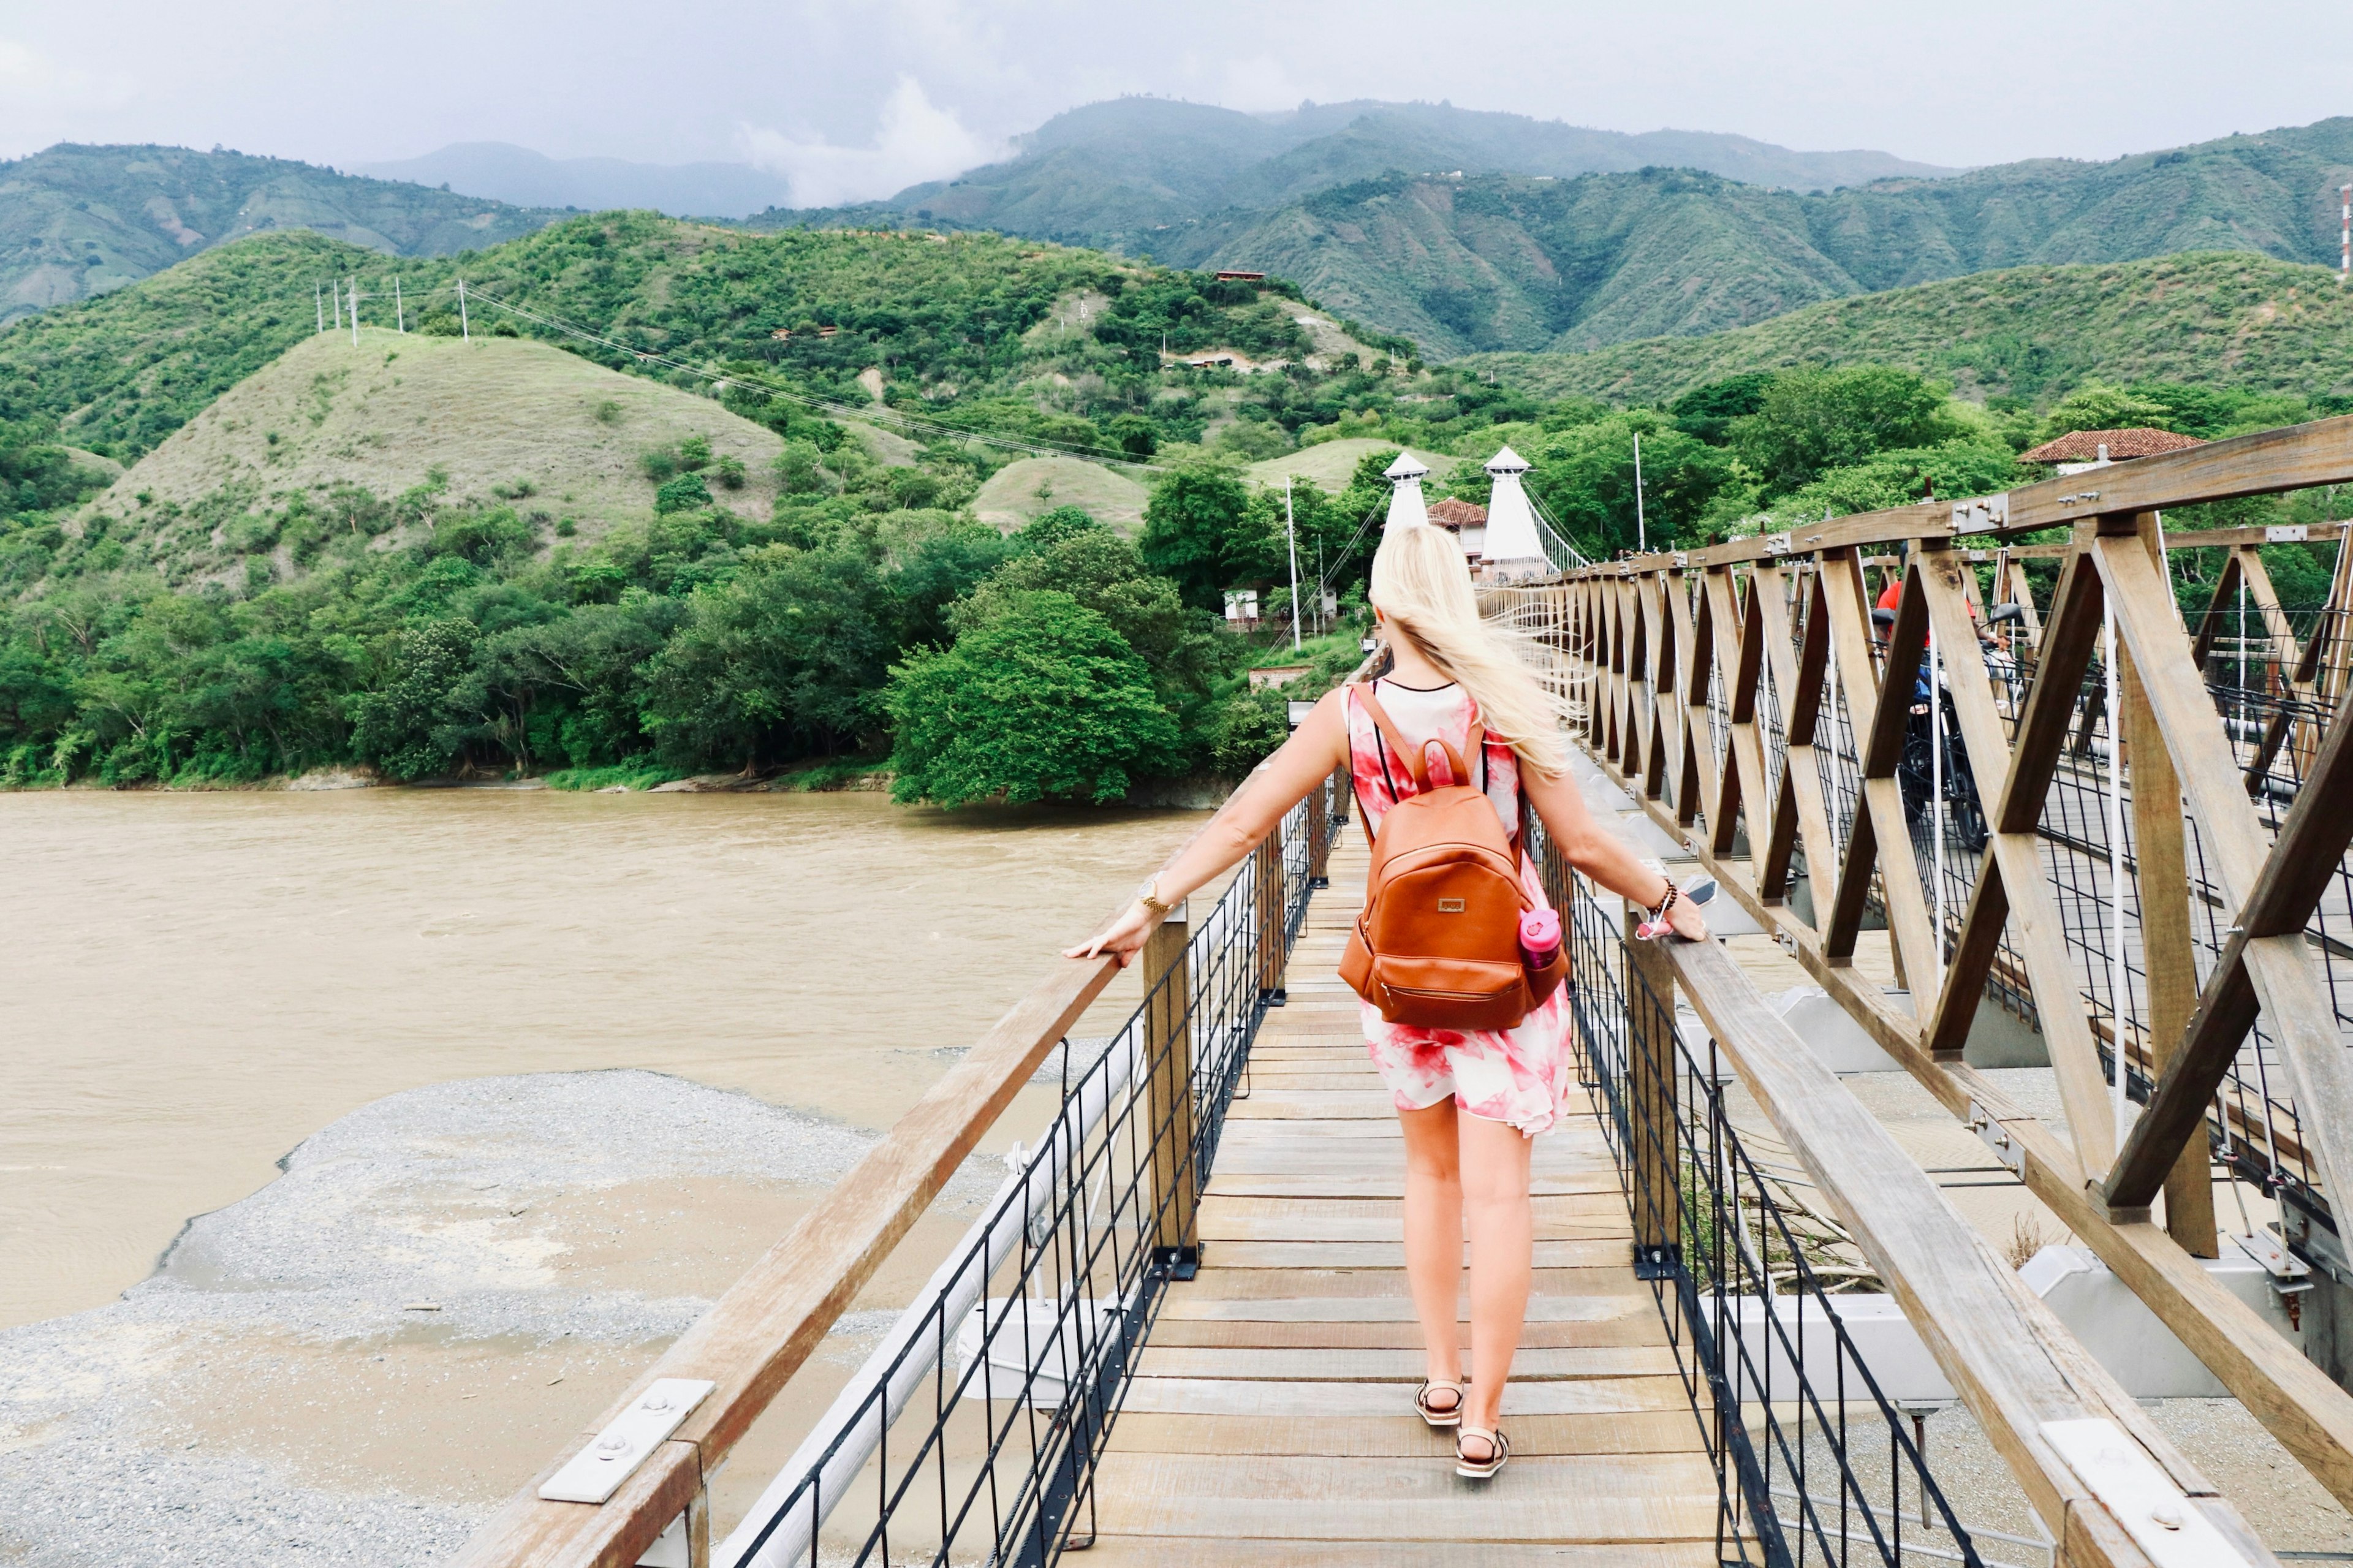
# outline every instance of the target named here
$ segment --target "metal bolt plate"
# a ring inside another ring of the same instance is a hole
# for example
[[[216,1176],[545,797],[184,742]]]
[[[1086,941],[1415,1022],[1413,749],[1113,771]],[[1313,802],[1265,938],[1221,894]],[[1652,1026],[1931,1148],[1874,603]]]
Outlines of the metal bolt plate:
[[[603,1504],[715,1387],[713,1381],[688,1379],[659,1379],[540,1488],[537,1495],[543,1500]]]
[[[2093,1495],[2116,1518],[2157,1568],[2234,1568],[2250,1561],[2204,1515],[2142,1447],[2112,1421],[2102,1417],[2043,1422],[2038,1430]]]

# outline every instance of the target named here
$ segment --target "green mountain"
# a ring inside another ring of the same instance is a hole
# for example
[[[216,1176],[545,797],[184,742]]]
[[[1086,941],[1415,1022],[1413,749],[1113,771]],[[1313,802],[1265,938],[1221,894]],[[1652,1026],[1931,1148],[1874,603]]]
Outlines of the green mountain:
[[[1557,181],[1501,176],[1446,178],[1394,174],[1326,190],[1273,211],[1233,211],[1160,236],[1154,253],[1179,264],[1257,268],[1286,276],[1340,312],[1413,337],[1435,356],[1507,349],[1577,351],[1655,335],[1696,335],[1748,324],[1820,300],[2031,263],[2075,264],[2230,248],[2320,265],[2337,258],[2337,185],[2353,177],[2353,117],[2098,163],[2034,160],[1936,180],[1888,180],[1814,195],[1772,189],[1684,170],[1653,169]]]
[[[1953,172],[1874,152],[1801,153],[1738,136],[1672,131],[1630,134],[1438,104],[1352,101],[1262,116],[1170,100],[1129,97],[1064,111],[1022,140],[1016,157],[944,181],[915,185],[885,202],[837,210],[774,210],[751,221],[766,226],[892,219],[992,229],[1168,258],[1168,236],[1231,211],[1269,211],[1326,189],[1395,171],[1435,170],[1561,176],[1665,164],[1696,168],[1768,186],[1821,189],[1896,175],[1932,177]]]
[[[173,147],[60,145],[0,166],[0,321],[108,291],[170,267],[191,254],[256,233],[305,228],[380,253],[400,256],[444,255],[498,243],[535,229],[555,215],[406,184],[349,176],[300,162]]]
[[[1163,356],[1214,347],[1294,363],[1352,347],[1322,316],[1282,292],[989,235],[797,231],[763,235],[632,212],[573,218],[464,258],[472,332],[545,337],[596,362],[709,393],[706,380],[641,359],[651,353],[790,384],[800,395],[853,406],[885,402],[902,416],[1114,456],[1198,435],[1211,415],[1199,396],[1158,385]],[[0,328],[0,418],[55,431],[57,438],[127,462],[151,449],[228,389],[318,330],[312,286],[322,275],[357,276],[364,323],[446,334],[460,331],[454,258],[384,257],[312,232],[263,234],[208,250],[138,284]],[[562,320],[604,341],[590,343],[499,310],[497,300]],[[769,398],[737,384],[726,393],[731,406],[761,411]]]
[[[1583,353],[1467,355],[1449,368],[1545,397],[1581,395],[1623,403],[1651,405],[1742,373],[1848,363],[1894,364],[1955,381],[1965,395],[2036,398],[2091,378],[2117,383],[2150,381],[2307,395],[2353,395],[2353,295],[2330,269],[2237,251],[2186,254],[2116,264],[2016,268],[1811,305],[1753,326],[1701,336],[1655,338]]]

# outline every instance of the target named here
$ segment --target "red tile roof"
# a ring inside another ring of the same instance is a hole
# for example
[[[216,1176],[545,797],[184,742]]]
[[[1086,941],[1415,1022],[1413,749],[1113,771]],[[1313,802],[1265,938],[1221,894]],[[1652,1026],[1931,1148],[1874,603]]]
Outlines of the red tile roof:
[[[2077,431],[2055,438],[2020,455],[2022,462],[2050,464],[2096,460],[2099,447],[2105,445],[2111,460],[2123,460],[2182,449],[2204,444],[2194,438],[2149,426],[2119,429]]]
[[[1487,521],[1486,508],[1457,499],[1447,499],[1430,504],[1427,510],[1430,522],[1457,531],[1463,527],[1483,527]]]

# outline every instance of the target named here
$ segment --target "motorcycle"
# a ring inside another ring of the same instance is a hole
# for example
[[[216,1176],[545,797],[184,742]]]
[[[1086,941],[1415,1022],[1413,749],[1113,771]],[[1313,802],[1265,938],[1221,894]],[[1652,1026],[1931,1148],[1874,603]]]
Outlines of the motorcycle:
[[[1907,822],[1915,830],[1929,826],[1938,783],[1938,731],[1941,728],[1941,795],[1947,834],[1968,854],[1980,854],[1989,841],[1989,831],[1953,700],[1948,675],[1939,670],[1934,700],[1941,710],[1941,727],[1930,707],[1930,664],[1924,658],[1917,673],[1897,775]],[[2008,684],[2015,681],[2015,663],[2007,652],[1988,648],[1989,675]],[[2013,603],[1996,605],[1986,619],[1988,629],[2023,619],[2023,607]],[[1874,609],[1871,615],[1883,652],[1896,618],[1893,609]]]

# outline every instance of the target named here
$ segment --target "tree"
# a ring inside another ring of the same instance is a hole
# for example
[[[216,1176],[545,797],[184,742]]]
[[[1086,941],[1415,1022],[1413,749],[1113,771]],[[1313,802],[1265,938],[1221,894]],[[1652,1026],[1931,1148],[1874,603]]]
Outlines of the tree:
[[[1114,800],[1126,794],[1135,774],[1169,771],[1180,762],[1178,723],[1157,699],[1146,667],[1106,619],[1065,593],[1038,590],[1008,595],[989,616],[962,631],[950,649],[920,651],[894,668],[883,700],[896,729],[894,797],[955,806],[996,797],[1015,805],[1049,799]]]
[[[1759,412],[1767,391],[1777,378],[1772,372],[1747,372],[1710,383],[1683,394],[1667,407],[1679,430],[1713,446],[1724,446],[1730,440],[1733,420]]]
[[[1766,388],[1757,411],[1732,421],[1732,441],[1742,458],[1775,493],[1797,488],[1831,468],[1856,463],[1883,450],[1932,446],[1954,433],[1942,413],[1947,391],[1909,370],[1876,365],[1783,372]]]
[[[776,546],[752,552],[732,580],[699,589],[691,600],[689,620],[649,666],[642,724],[666,754],[682,763],[738,759],[747,770],[769,754],[835,751],[874,731],[877,698],[891,652],[876,574],[862,552],[844,548],[808,552]]]
[[[453,692],[471,667],[476,628],[461,619],[436,619],[403,631],[395,639],[384,674],[373,688],[352,697],[353,752],[395,779],[407,780],[441,773],[459,757],[470,718],[452,705]]]
[[[659,515],[712,507],[715,503],[701,473],[689,472],[664,481],[656,491],[655,510]]]
[[[1234,580],[1229,569],[1239,555],[1235,535],[1244,527],[1248,496],[1240,479],[1231,471],[1203,463],[1177,468],[1155,488],[1145,510],[1142,546],[1143,559],[1151,569],[1176,583],[1186,603],[1204,609],[1220,608],[1223,590]]]
[[[1734,471],[1730,458],[1724,452],[1671,426],[1657,414],[1639,411],[1577,426],[1547,439],[1529,458],[1525,487],[1579,547],[1601,559],[1646,542],[1652,550],[1668,546],[1683,538]],[[1638,519],[1633,441],[1638,430],[1641,436],[1641,506]]]

